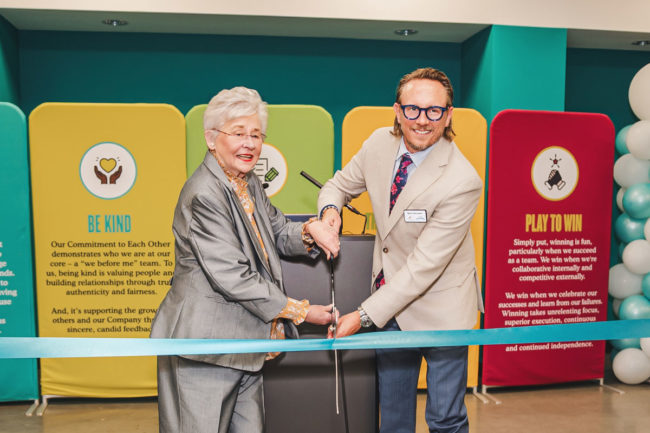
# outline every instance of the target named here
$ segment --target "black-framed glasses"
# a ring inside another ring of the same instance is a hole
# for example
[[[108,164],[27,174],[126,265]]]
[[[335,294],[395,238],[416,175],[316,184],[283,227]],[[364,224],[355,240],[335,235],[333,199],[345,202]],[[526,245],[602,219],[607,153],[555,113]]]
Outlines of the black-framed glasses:
[[[423,108],[416,105],[400,105],[404,116],[409,120],[413,120],[418,119],[423,110],[430,121],[436,121],[440,120],[449,107],[433,106]]]
[[[230,133],[214,128],[213,130],[224,134],[228,136],[235,137],[239,141],[244,141],[248,136],[255,144],[261,144],[265,140],[266,136],[265,134],[256,132],[249,134],[244,133],[240,132],[234,133]]]

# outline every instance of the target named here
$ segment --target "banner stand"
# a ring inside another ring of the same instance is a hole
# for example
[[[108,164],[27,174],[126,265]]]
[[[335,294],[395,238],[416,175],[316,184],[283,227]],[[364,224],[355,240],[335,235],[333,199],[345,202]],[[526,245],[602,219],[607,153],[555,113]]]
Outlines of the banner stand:
[[[482,399],[486,397],[491,400],[497,405],[502,404],[502,401],[487,392],[488,389],[493,388],[507,388],[503,386],[493,385],[492,386],[486,385],[482,385],[481,390],[482,397],[476,396]],[[610,391],[615,392],[621,395],[625,394],[625,391],[621,390],[610,385],[604,384],[604,378],[600,378],[596,379],[587,380],[586,382],[595,382],[602,388]],[[484,403],[488,403],[485,400]]]

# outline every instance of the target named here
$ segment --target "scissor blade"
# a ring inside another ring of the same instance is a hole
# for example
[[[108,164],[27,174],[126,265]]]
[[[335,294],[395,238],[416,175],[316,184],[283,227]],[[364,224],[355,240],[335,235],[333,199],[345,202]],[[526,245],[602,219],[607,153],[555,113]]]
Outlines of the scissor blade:
[[[338,317],[336,313],[335,289],[334,282],[334,265],[333,258],[330,258],[329,262],[330,274],[330,283],[331,299],[333,319],[332,325],[333,335],[334,340],[337,335],[337,329]]]

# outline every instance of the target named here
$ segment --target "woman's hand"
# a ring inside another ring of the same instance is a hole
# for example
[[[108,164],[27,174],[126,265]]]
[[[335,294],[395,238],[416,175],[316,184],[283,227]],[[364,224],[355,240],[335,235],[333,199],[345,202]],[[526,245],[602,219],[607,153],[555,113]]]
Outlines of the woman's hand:
[[[340,243],[338,234],[338,230],[334,230],[331,226],[321,221],[314,221],[306,226],[306,230],[316,243],[320,249],[324,251],[328,260],[331,257],[337,257],[340,249]]]
[[[329,305],[310,305],[308,312],[305,318],[305,322],[318,325],[328,325],[332,323],[333,318],[332,309],[333,305],[331,304]]]

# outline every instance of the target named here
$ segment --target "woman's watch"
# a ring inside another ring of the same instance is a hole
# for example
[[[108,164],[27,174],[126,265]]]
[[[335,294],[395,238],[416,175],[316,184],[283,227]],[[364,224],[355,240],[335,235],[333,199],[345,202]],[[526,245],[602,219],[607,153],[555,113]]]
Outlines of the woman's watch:
[[[360,323],[362,327],[366,328],[370,327],[374,324],[372,320],[367,314],[364,309],[361,306],[357,308],[357,309],[360,315]]]

